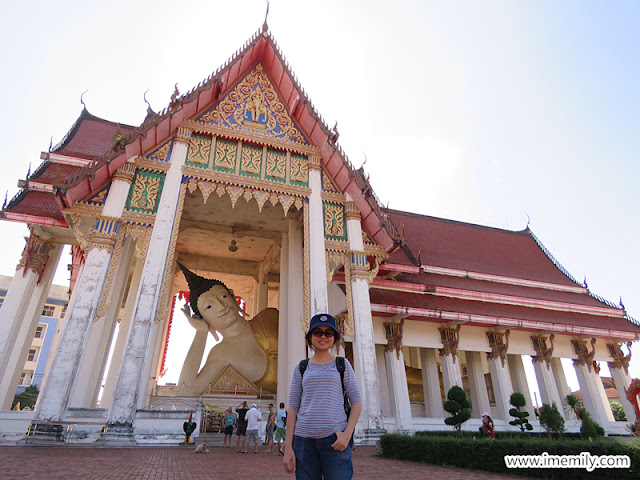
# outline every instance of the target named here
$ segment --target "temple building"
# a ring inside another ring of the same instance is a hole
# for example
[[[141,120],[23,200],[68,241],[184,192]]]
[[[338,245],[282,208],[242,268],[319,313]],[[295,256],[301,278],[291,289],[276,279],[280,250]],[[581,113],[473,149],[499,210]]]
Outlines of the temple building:
[[[474,418],[489,410],[498,429],[509,429],[510,394],[522,391],[533,414],[533,402],[523,357],[531,355],[542,402],[560,407],[569,391],[561,359],[572,359],[586,408],[608,433],[626,434],[625,423],[615,422],[598,372],[598,361],[608,363],[628,419],[637,421],[637,397],[630,394],[629,343],[640,339],[640,324],[622,308],[599,297],[575,279],[559,264],[530,229],[510,231],[392,210],[381,205],[364,170],[354,168],[339,145],[337,130],[328,127],[299,83],[265,24],[230,60],[188,93],[175,92],[162,112],[149,111],[142,125],[130,126],[97,118],[85,108],[60,144],[42,154],[42,164],[23,181],[19,193],[1,210],[3,220],[29,224],[30,234],[0,312],[0,439],[20,441],[26,434],[68,442],[175,442],[181,438],[185,412],[154,409],[161,398],[176,397],[186,405],[216,404],[237,405],[237,395],[287,403],[293,368],[308,354],[304,338],[312,314],[329,312],[338,319],[343,335],[339,349],[353,364],[364,401],[355,441],[367,444],[385,431],[444,430],[443,398],[451,386],[461,385],[471,398]],[[34,412],[8,412],[64,245],[72,245],[71,295],[65,321]],[[173,317],[177,297],[193,296],[187,315],[196,334],[179,381],[173,388],[159,387]],[[221,337],[200,370],[206,336]],[[106,369],[110,344],[114,355]],[[242,298],[244,315],[234,297]]]

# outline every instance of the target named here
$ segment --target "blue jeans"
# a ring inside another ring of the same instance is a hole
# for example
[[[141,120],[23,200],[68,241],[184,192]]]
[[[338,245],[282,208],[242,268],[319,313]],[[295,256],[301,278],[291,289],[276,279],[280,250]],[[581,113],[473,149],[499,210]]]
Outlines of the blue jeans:
[[[335,451],[331,446],[338,438],[334,434],[327,437],[319,439],[314,439],[294,436],[293,443],[293,449],[296,459],[296,480],[320,480],[323,478],[326,480],[350,480],[353,476],[352,453],[349,446],[342,452]]]

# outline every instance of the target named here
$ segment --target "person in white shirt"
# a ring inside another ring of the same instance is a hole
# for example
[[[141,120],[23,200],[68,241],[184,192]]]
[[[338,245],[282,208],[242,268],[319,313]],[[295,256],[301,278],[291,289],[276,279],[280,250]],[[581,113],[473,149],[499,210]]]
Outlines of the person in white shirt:
[[[243,453],[248,453],[248,446],[252,439],[254,441],[255,453],[258,453],[258,427],[261,420],[261,413],[256,409],[256,404],[252,404],[252,408],[248,411],[246,415],[247,427],[246,438],[244,444],[244,449]]]

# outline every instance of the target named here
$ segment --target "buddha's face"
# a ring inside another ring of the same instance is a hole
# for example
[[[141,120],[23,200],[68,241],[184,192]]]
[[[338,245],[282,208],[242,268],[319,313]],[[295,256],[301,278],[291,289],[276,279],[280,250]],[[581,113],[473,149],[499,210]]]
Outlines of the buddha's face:
[[[212,329],[222,330],[243,319],[239,315],[240,309],[233,294],[224,287],[220,285],[215,285],[208,291],[200,295],[197,301],[198,308],[202,316]]]

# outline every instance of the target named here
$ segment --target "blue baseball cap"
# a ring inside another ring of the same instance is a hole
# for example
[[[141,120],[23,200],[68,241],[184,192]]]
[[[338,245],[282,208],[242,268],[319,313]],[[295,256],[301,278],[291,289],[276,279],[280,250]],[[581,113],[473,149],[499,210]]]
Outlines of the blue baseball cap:
[[[327,313],[318,314],[313,316],[310,322],[310,326],[308,332],[309,333],[315,328],[319,326],[327,326],[332,328],[339,336],[339,330],[338,332],[336,321],[334,317]]]

